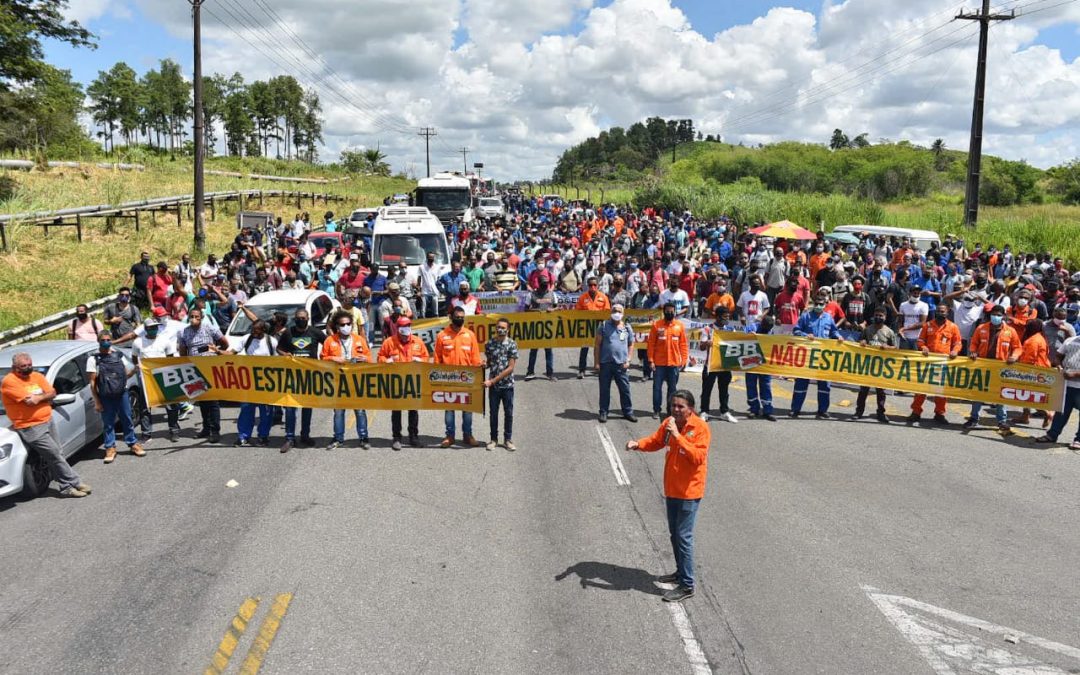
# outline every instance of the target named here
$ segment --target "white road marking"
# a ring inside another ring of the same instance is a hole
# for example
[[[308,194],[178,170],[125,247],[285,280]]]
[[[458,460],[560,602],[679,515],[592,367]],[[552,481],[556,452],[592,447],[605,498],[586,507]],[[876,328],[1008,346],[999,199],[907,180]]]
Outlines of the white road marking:
[[[690,663],[693,675],[712,675],[712,671],[697,638],[685,609],[681,603],[664,603],[668,609],[673,623],[683,643],[683,649]],[[675,586],[671,584],[659,584],[662,588],[671,589]]]
[[[902,596],[886,594],[871,586],[863,585],[862,589],[903,636],[915,645],[938,675],[955,675],[959,672],[1018,675],[1063,675],[1069,672],[1023,653],[1008,650],[977,635],[932,619],[928,615],[977,630],[983,634],[997,635],[1022,644],[1030,645],[1080,661],[1080,649],[1052,641]]]
[[[616,480],[617,485],[624,486],[630,485],[630,481],[620,457],[614,445],[609,433],[605,427],[596,427],[602,445],[607,456]]]

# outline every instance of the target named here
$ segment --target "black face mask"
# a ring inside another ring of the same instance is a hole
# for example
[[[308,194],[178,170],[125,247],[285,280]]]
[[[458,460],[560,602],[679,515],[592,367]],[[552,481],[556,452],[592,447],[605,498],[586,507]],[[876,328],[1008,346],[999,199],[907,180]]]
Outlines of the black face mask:
[[[666,311],[665,310],[664,315],[665,320],[670,322],[670,321],[674,320],[675,316],[675,313],[670,311]]]
[[[453,326],[460,328],[464,323],[464,316],[456,316],[451,318],[451,322]]]
[[[875,316],[873,319],[873,323],[879,325],[881,325],[885,323],[885,317],[879,316]]]
[[[88,314],[83,312],[78,312],[77,315],[78,319],[83,320],[87,318]]]
[[[935,317],[935,321],[940,325],[945,323],[947,319],[947,317],[943,315],[936,315]]]
[[[308,325],[308,319],[298,319],[294,321],[294,326],[299,330],[305,330]]]

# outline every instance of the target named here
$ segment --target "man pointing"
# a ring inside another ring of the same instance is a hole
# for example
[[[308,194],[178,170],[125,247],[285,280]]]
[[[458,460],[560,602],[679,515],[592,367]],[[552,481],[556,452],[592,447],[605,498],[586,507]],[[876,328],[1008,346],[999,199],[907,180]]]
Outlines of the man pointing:
[[[657,581],[665,583],[677,583],[677,587],[666,592],[662,598],[668,602],[679,602],[694,595],[693,530],[699,504],[704,494],[707,469],[707,457],[711,440],[709,426],[695,412],[695,400],[691,392],[679,389],[670,397],[671,416],[666,418],[654,434],[646,438],[628,441],[625,449],[652,452],[666,447],[664,482],[670,536],[677,568],[675,573],[659,577]]]

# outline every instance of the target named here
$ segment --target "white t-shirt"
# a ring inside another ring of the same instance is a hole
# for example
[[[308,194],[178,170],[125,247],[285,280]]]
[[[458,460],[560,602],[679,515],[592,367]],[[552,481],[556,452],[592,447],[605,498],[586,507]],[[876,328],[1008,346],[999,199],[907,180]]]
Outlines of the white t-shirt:
[[[902,324],[901,333],[904,338],[911,340],[917,339],[921,331],[922,325],[926,321],[929,311],[929,305],[921,300],[915,303],[908,301],[902,303],[898,309],[903,319]]]
[[[242,347],[242,353],[246,355],[257,356],[271,356],[276,354],[277,340],[270,336],[264,336],[263,338],[257,339],[250,337],[245,338],[246,347]]]
[[[741,309],[748,322],[758,322],[760,318],[766,314],[770,307],[770,303],[767,296],[763,291],[759,291],[755,294],[748,290],[742,292],[737,303],[737,307]]]
[[[689,307],[690,302],[687,293],[683,290],[679,288],[675,290],[666,289],[659,294],[659,306],[662,307],[669,302],[674,303],[677,314],[680,314]]]
[[[150,339],[144,335],[135,339],[132,343],[132,355],[137,358],[159,358],[177,356],[176,336],[167,334],[159,328],[159,333],[154,339]]]
[[[429,267],[426,261],[418,266],[418,275],[420,280],[421,292],[422,295],[438,295],[437,280],[438,265],[433,265]]]

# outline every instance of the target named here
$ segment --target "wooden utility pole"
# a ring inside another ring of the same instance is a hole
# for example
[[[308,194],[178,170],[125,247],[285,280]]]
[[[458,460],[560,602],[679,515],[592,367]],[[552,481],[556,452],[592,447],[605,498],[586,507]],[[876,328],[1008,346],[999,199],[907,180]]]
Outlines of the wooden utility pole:
[[[956,19],[978,21],[980,25],[980,33],[972,120],[970,136],[964,218],[965,224],[972,227],[976,225],[978,217],[979,193],[981,174],[981,161],[988,38],[990,21],[1003,21],[1015,18],[1015,10],[1009,14],[990,14],[990,0],[982,0],[981,13],[959,13]]]
[[[205,121],[202,92],[201,35],[201,5],[204,0],[189,0],[192,7],[194,46],[193,102],[194,172],[194,249],[199,252],[205,251],[206,243],[204,204],[204,168],[205,146],[204,125]]]
[[[430,156],[430,137],[438,135],[434,127],[422,127],[418,135],[425,137],[426,159],[427,177],[431,177]]]
[[[464,146],[460,151],[463,156],[463,174],[468,174],[468,167],[467,158],[468,148]]]

